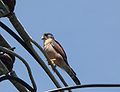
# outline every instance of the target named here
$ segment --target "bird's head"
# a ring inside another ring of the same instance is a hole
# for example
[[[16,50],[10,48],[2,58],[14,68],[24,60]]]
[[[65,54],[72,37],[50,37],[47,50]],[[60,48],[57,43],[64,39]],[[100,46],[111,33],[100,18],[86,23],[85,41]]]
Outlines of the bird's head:
[[[50,38],[53,39],[54,39],[54,38],[53,34],[49,33],[44,33],[42,37],[41,38],[42,40],[46,40]]]

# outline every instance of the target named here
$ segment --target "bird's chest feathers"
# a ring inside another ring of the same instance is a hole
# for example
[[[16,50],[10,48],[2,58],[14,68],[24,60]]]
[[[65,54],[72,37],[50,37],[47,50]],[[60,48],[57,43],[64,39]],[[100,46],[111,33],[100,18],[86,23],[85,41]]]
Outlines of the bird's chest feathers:
[[[48,54],[49,58],[53,59],[54,58],[55,58],[56,53],[57,53],[54,49],[52,45],[52,39],[49,39],[45,41],[44,45],[44,49],[47,54]]]

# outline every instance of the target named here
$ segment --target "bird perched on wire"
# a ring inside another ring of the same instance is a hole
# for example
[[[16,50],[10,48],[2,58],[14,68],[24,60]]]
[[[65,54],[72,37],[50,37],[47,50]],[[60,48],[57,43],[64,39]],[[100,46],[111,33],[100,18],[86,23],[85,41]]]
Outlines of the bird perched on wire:
[[[54,36],[50,33],[44,33],[42,37],[42,39],[44,42],[44,50],[46,53],[52,64],[54,64],[67,72],[68,74],[78,86],[79,85],[81,84],[79,80],[76,76],[76,74],[73,70],[68,63],[66,54],[62,46],[55,40]]]

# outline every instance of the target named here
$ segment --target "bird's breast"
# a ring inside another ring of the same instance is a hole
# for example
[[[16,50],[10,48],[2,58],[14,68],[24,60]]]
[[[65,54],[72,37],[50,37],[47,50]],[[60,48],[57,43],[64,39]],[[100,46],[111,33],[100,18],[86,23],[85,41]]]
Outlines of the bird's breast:
[[[47,44],[49,45],[44,46],[44,49],[49,58],[52,59],[56,58],[56,55],[57,53],[51,45],[52,44]]]

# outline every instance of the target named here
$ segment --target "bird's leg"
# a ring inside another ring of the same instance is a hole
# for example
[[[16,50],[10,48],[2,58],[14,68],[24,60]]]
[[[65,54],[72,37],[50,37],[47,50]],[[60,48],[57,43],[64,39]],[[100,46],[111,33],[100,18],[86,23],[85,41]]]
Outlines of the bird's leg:
[[[54,64],[52,65],[56,64],[53,62],[57,59],[50,59],[50,61],[48,61],[48,65]]]
[[[54,68],[56,68],[56,64],[54,62],[57,59],[50,59],[51,63],[48,64],[51,65],[52,69],[55,72]],[[52,64],[52,65],[51,64]]]
[[[57,59],[50,59],[52,64],[55,65],[54,61]]]

